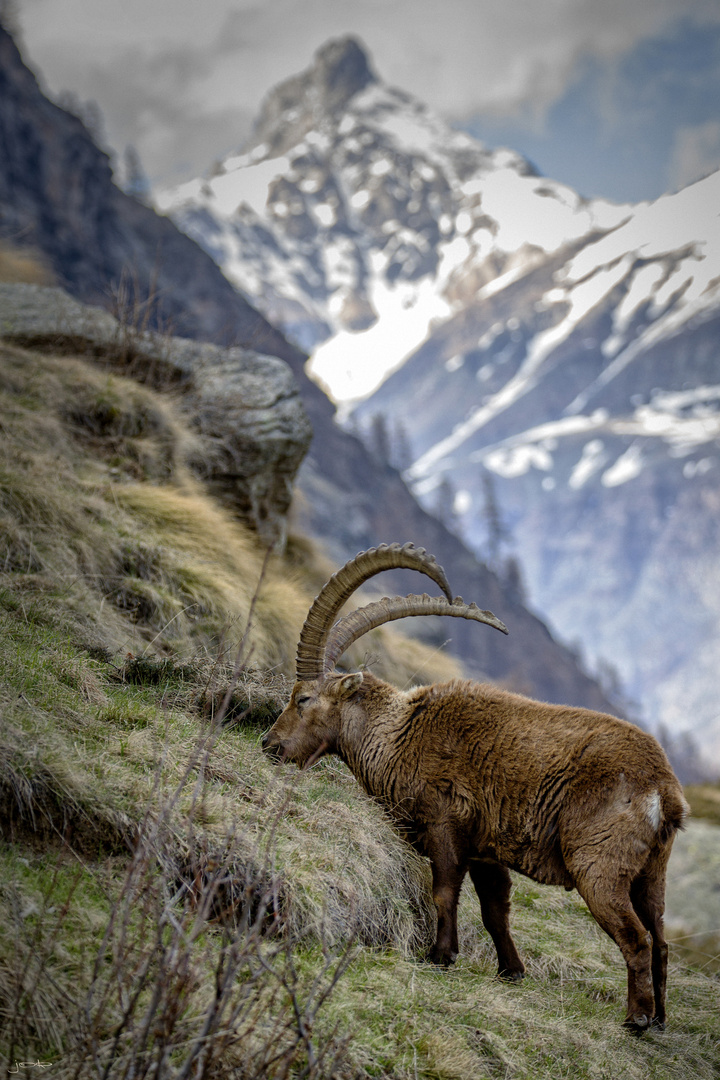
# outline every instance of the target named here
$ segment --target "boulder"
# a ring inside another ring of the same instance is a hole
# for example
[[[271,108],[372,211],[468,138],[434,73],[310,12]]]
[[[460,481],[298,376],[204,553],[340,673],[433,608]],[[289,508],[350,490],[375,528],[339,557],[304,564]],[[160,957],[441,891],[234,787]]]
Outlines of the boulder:
[[[283,360],[236,346],[229,348],[137,330],[121,323],[106,311],[79,303],[61,289],[35,285],[0,283],[0,336],[10,342],[31,348],[84,355],[159,389],[175,388],[182,410],[199,435],[204,448],[199,468],[211,489],[257,532],[263,543],[281,549],[286,539],[286,522],[295,476],[311,441],[312,429],[291,370]]]

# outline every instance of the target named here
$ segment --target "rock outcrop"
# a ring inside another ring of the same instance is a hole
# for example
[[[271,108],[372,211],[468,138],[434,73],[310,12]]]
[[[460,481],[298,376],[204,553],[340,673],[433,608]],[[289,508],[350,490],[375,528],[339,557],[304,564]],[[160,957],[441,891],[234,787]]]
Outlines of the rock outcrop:
[[[0,336],[11,342],[35,348],[84,355],[157,387],[175,387],[182,407],[204,444],[199,467],[211,489],[257,532],[264,544],[283,546],[294,479],[311,440],[312,430],[293,375],[285,361],[235,346],[226,349],[211,344],[146,332],[136,333],[102,309],[80,304],[60,289],[21,284],[0,284]]]

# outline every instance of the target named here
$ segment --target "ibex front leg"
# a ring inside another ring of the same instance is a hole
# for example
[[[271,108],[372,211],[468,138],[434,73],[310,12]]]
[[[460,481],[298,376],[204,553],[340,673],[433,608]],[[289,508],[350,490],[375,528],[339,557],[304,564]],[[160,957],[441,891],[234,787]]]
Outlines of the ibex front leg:
[[[447,966],[453,963],[459,952],[457,929],[457,909],[462,883],[466,873],[468,862],[466,852],[462,850],[449,831],[439,829],[427,837],[427,852],[430,857],[433,881],[433,896],[438,918],[436,943],[429,955],[429,959],[436,964]]]

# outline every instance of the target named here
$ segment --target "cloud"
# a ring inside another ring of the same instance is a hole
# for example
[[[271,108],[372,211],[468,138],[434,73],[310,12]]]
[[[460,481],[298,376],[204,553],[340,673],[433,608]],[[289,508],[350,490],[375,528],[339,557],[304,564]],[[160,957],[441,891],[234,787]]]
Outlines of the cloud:
[[[671,181],[675,189],[680,189],[720,168],[720,121],[715,120],[696,125],[682,128],[677,131],[670,168]]]
[[[119,44],[113,51],[65,42],[61,38],[53,44],[48,82],[50,92],[56,96],[61,89],[68,88],[82,101],[96,101],[102,110],[107,141],[120,157],[128,143],[138,148],[144,169],[153,180],[171,183],[206,170],[217,157],[238,148],[248,138],[255,112],[227,91],[214,100],[198,90],[213,76],[214,62],[211,52],[193,49],[185,44],[154,51],[147,43]]]
[[[352,32],[366,42],[380,77],[415,94],[452,120],[480,114],[533,116],[538,127],[589,59],[610,65],[646,36],[661,33],[679,19],[720,23],[718,0],[529,0],[513,3],[503,0],[343,0],[129,0],[116,4],[87,0],[20,0],[20,18],[31,64],[41,70],[52,90],[67,89],[98,102],[105,116],[109,140],[119,152],[132,141],[152,178],[168,181],[205,171],[214,157],[240,146],[265,94],[277,82],[308,67],[316,50],[329,38]]]
[[[426,99],[436,110],[452,115],[490,109],[508,113],[527,107],[544,110],[562,94],[582,57],[597,57],[607,63],[629,51],[641,38],[660,33],[679,18],[720,23],[720,10],[714,0],[531,0],[523,4],[503,0],[416,0],[266,0],[229,15],[219,36],[225,50],[242,54],[256,68],[251,56],[262,56],[266,74],[261,79],[266,88],[281,77],[280,72],[293,73],[305,67],[316,48],[331,36],[354,31],[368,44],[382,78]]]

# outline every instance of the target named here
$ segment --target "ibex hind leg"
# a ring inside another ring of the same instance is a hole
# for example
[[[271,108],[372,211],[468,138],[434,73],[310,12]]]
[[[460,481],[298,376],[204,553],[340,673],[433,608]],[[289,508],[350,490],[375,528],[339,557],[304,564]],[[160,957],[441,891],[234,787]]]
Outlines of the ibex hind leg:
[[[607,876],[607,867],[595,868],[575,878],[577,888],[599,925],[616,943],[626,961],[628,994],[625,1026],[636,1032],[642,1032],[650,1026],[655,1015],[653,976],[653,936],[638,916],[631,899],[631,882],[623,875],[613,878]]]
[[[653,851],[641,875],[632,883],[630,894],[633,907],[643,925],[652,936],[652,975],[654,998],[654,1009],[653,1024],[664,1030],[666,1018],[665,1006],[668,956],[668,947],[663,934],[663,919],[665,903],[665,885],[667,864],[670,852],[670,844]]]
[[[469,873],[480,903],[483,923],[495,946],[498,960],[498,976],[509,981],[518,981],[523,978],[525,970],[512,938],[509,925],[511,882],[509,871],[503,866],[491,860],[472,860],[469,864]]]

